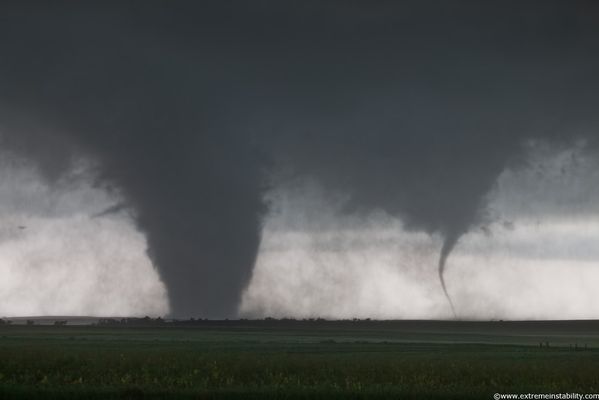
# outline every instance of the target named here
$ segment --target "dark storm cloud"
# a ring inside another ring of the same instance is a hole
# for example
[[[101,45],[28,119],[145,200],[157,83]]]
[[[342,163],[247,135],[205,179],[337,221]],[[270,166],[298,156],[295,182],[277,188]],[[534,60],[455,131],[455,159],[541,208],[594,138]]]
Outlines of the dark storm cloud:
[[[331,189],[351,193],[351,211],[381,208],[402,218],[410,228],[442,234],[445,239],[439,269],[459,239],[484,213],[484,198],[507,163],[518,161],[524,140],[536,138],[569,142],[583,137],[592,147],[598,125],[596,109],[599,86],[599,12],[594,2],[429,2],[351,1],[297,2],[267,1],[245,2],[30,2],[4,2],[0,8],[0,122],[5,146],[33,157],[50,178],[60,175],[73,155],[85,154],[97,163],[99,184],[113,186],[123,193],[148,241],[149,253],[168,287],[174,315],[229,316],[235,313],[241,291],[249,279],[260,240],[261,221],[266,208],[262,198],[272,168],[283,168],[315,177]]]

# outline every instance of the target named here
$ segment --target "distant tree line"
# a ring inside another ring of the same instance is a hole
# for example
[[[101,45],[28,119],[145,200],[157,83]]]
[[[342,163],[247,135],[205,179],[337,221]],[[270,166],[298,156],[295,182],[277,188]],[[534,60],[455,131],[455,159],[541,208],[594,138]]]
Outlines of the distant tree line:
[[[125,326],[129,327],[134,326],[192,326],[213,325],[217,324],[228,325],[242,324],[273,325],[277,326],[295,324],[347,324],[362,323],[383,322],[385,321],[373,321],[369,318],[365,319],[329,320],[321,318],[307,318],[303,319],[266,317],[262,319],[233,319],[215,320],[198,318],[182,319],[164,319],[161,317],[153,318],[145,315],[145,317],[129,318],[104,318],[100,319],[93,325],[98,326],[108,326],[112,327]]]
[[[156,326],[165,324],[165,320],[161,317],[153,318],[146,316],[142,318],[124,318],[120,319],[108,318],[101,319],[94,325],[99,326]]]

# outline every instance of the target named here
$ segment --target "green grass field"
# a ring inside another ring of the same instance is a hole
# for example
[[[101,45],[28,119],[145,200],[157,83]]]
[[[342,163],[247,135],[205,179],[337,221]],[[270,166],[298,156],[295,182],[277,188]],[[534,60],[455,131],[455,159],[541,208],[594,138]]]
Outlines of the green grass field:
[[[541,322],[537,323],[397,321],[381,322],[315,322],[229,321],[225,322],[204,322],[195,326],[125,327],[71,326],[0,326],[0,399],[29,398],[69,399],[74,398],[130,398],[135,399],[182,398],[430,398],[491,398],[494,392],[566,392],[599,393],[599,322]]]

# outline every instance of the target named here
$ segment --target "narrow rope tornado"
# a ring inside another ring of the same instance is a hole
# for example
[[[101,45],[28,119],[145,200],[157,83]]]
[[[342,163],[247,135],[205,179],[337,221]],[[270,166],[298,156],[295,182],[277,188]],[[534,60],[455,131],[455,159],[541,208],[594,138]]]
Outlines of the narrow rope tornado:
[[[448,293],[444,277],[444,273],[448,256],[456,245],[458,238],[456,235],[452,235],[445,238],[440,254],[438,266],[438,270],[439,278],[444,294],[448,302],[454,317],[457,318],[457,314],[451,297]]]

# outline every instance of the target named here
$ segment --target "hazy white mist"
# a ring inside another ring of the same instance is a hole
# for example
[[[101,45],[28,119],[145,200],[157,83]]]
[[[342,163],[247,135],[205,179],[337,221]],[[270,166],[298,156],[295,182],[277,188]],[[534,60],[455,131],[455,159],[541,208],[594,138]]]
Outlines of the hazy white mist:
[[[70,174],[51,184],[47,183],[33,166],[23,160],[4,153],[0,169],[0,316],[67,315],[161,315],[168,311],[165,288],[146,254],[145,238],[135,227],[127,213],[117,213],[98,218],[92,216],[117,203],[119,197],[89,184],[92,180],[85,165],[80,163]]]
[[[583,144],[570,148],[557,148],[533,141],[529,145],[529,157],[504,171],[490,194],[480,224],[463,237],[449,259],[446,274],[447,286],[461,318],[502,319],[599,318],[599,245],[599,163],[586,155]],[[263,239],[253,278],[243,297],[240,315],[249,317],[406,318],[452,318],[438,280],[437,264],[442,238],[405,229],[399,219],[376,209],[367,214],[348,214],[343,210],[348,197],[326,191],[313,180],[300,179],[279,184],[268,195],[272,209],[265,222]],[[3,155],[0,167],[0,316],[31,315],[161,315],[169,311],[165,288],[146,253],[146,241],[125,210],[96,218],[92,216],[120,202],[119,195],[94,186],[89,167],[81,163],[57,182],[47,183],[31,164],[10,155]]]
[[[599,297],[596,292],[599,282],[599,167],[596,161],[586,156],[583,144],[570,148],[556,148],[543,143],[530,142],[528,159],[505,170],[491,193],[480,224],[463,237],[449,259],[446,274],[446,282],[460,318],[530,319],[599,318]],[[297,181],[274,189],[270,195],[275,206],[265,225],[262,247],[253,279],[244,298],[242,313],[249,316],[276,316],[350,318],[452,318],[451,311],[442,293],[437,274],[437,259],[441,244],[441,238],[404,229],[400,220],[377,211],[361,216],[342,214],[344,198],[329,195],[313,181]]]

